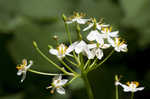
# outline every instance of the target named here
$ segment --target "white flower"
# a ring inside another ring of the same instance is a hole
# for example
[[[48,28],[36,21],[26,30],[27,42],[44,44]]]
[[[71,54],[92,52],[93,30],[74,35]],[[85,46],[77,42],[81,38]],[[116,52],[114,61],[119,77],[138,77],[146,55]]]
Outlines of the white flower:
[[[68,50],[71,51],[76,50],[74,51],[78,54],[82,52],[84,54],[89,58],[87,59],[93,59],[94,57],[90,50],[89,49],[86,43],[82,40],[81,41],[77,41],[73,43],[73,44],[69,46]]]
[[[118,37],[118,35],[119,31],[116,31],[112,32],[112,27],[103,27],[101,31],[101,33],[105,34],[105,38],[112,37]]]
[[[116,38],[113,40],[109,38],[108,38],[110,43],[115,49],[117,52],[122,52],[120,51],[125,52],[129,51],[128,50],[127,48],[127,44],[125,44],[125,41],[122,41],[121,43],[120,38]]]
[[[69,24],[75,22],[77,22],[79,24],[84,24],[92,19],[83,19],[84,14],[82,13],[75,13],[74,16],[73,15],[70,19],[69,17],[70,20],[65,23]]]
[[[97,23],[93,20],[92,19],[92,23],[90,23],[87,27],[82,30],[85,31],[86,31],[95,26],[93,25],[95,24],[96,25],[96,29],[101,30],[102,27],[108,27],[110,25],[108,25]],[[95,23],[94,24],[94,22],[95,22]]]
[[[127,82],[127,85],[123,84],[118,81],[115,83],[116,86],[119,85],[122,87],[123,87],[123,91],[126,92],[135,92],[140,91],[144,89],[144,87],[137,87],[139,86],[139,82],[134,81],[130,82]]]
[[[67,55],[71,55],[69,54],[70,52],[71,51],[66,48],[68,47],[63,44],[61,44],[56,48],[58,49],[53,49],[52,47],[49,51],[49,53],[50,53],[57,56],[57,57],[61,59],[62,58],[66,56]]]
[[[60,75],[58,75],[54,77],[52,82],[51,86],[48,86],[47,89],[52,88],[52,90],[50,92],[53,94],[55,90],[55,88],[58,93],[63,95],[64,93],[65,95],[65,89],[62,87],[69,81],[66,79],[62,79],[62,76]]]
[[[17,74],[18,76],[22,75],[21,82],[23,82],[24,81],[26,77],[26,73],[29,68],[30,68],[33,63],[33,61],[30,61],[30,64],[27,65],[27,61],[28,60],[24,59],[22,60],[22,64],[21,64],[16,67],[18,70]]]
[[[93,56],[95,56],[99,59],[101,59],[103,56],[103,50],[101,49],[106,49],[110,47],[110,44],[104,44],[104,42],[100,42],[102,43],[90,44],[88,44],[88,48],[93,50],[92,51]]]
[[[94,41],[95,40],[99,43],[104,42],[103,37],[104,39],[104,35],[99,33],[98,30],[94,30],[92,31],[88,34],[87,39],[90,41]]]

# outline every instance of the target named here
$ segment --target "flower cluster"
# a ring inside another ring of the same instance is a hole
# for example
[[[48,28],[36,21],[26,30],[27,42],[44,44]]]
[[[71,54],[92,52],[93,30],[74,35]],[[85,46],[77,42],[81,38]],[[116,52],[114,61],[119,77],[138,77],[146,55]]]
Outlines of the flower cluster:
[[[119,31],[113,31],[111,26],[109,24],[105,24],[102,22],[97,22],[95,18],[85,19],[83,17],[84,14],[76,13],[75,12],[74,16],[67,18],[66,23],[69,24],[73,23],[80,24],[87,24],[89,25],[85,28],[84,28],[82,32],[84,32],[90,30],[87,36],[87,39],[89,43],[87,45],[86,41],[82,40],[75,41],[75,42],[71,44],[68,48],[63,44],[60,44],[57,49],[50,49],[50,53],[57,56],[58,58],[62,58],[66,56],[64,55],[70,55],[71,52],[75,50],[76,54],[78,54],[82,53],[88,57],[88,59],[94,59],[95,55],[98,59],[102,59],[103,55],[103,49],[107,49],[111,47],[113,47],[115,51],[120,52],[127,52],[127,44],[125,44],[125,41],[121,40],[119,36]]]
[[[99,22],[94,18],[84,18],[86,14],[80,13],[75,13],[74,15],[70,17],[65,17],[67,16],[63,15],[63,19],[65,23],[65,27],[66,31],[69,41],[70,45],[65,45],[64,43],[60,43],[60,45],[57,41],[58,46],[57,48],[53,48],[50,44],[49,47],[49,53],[56,56],[59,60],[62,65],[60,66],[51,59],[41,51],[36,42],[34,40],[33,44],[39,54],[46,60],[51,64],[61,71],[62,72],[57,74],[51,73],[46,73],[37,71],[30,68],[33,63],[31,60],[27,66],[27,61],[25,58],[22,63],[22,64],[17,66],[18,71],[16,75],[23,75],[21,81],[22,82],[23,82],[26,76],[26,72],[29,71],[33,73],[50,76],[55,76],[53,77],[51,85],[46,88],[49,89],[53,89],[49,92],[54,93],[55,89],[59,94],[64,94],[66,93],[64,88],[63,87],[70,84],[74,80],[79,77],[83,79],[87,84],[88,81],[87,76],[88,72],[89,72],[97,68],[101,65],[111,56],[114,51],[119,52],[127,52],[127,45],[124,40],[120,39],[119,35],[119,31],[113,29],[111,25],[107,24],[105,24],[102,20]],[[73,24],[75,23],[78,40],[77,40],[73,42],[72,41],[70,33],[68,26],[69,24]],[[104,56],[104,50],[110,48],[114,49],[102,60]],[[62,79],[63,74],[64,75],[73,77],[70,80],[66,79]],[[87,33],[86,39],[83,39],[82,35],[84,34],[82,33]],[[54,35],[54,40],[58,41],[58,36]],[[68,62],[75,67],[72,68],[69,64],[65,62]],[[89,92],[91,99],[92,99],[93,96]],[[124,86],[122,84],[118,82],[118,85]],[[82,27],[84,27],[83,29],[79,28],[82,26],[80,25],[84,25]],[[100,60],[102,61],[97,61]],[[81,72],[76,72],[79,71]]]

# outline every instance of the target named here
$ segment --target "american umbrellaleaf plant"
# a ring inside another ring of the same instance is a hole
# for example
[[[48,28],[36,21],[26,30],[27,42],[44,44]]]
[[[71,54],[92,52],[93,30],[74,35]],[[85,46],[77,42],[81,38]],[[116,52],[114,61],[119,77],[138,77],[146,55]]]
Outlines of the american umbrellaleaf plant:
[[[18,72],[17,74],[22,76],[21,82],[23,82],[26,76],[26,71],[32,72],[37,74],[46,75],[52,76],[53,78],[51,85],[46,88],[52,90],[49,92],[54,93],[55,89],[59,94],[65,94],[65,89],[64,87],[70,84],[77,78],[82,78],[85,83],[86,88],[89,99],[94,99],[94,98],[90,84],[88,80],[87,75],[89,72],[94,70],[98,68],[112,55],[114,51],[119,52],[128,52],[127,45],[124,40],[120,38],[118,30],[114,30],[112,26],[109,24],[104,23],[101,19],[98,23],[95,18],[84,18],[86,14],[80,13],[74,13],[74,15],[70,17],[66,17],[63,13],[62,17],[64,22],[66,33],[68,37],[69,43],[69,45],[63,43],[63,42],[56,47],[58,48],[53,48],[50,44],[49,47],[49,54],[51,55],[55,55],[64,67],[60,66],[42,52],[35,41],[33,41],[33,44],[38,53],[45,59],[59,70],[61,71],[61,75],[60,73],[53,74],[55,73],[47,73],[36,71],[31,69],[31,65],[33,65],[33,61],[30,61],[29,65],[27,65],[27,61],[28,60],[24,59],[22,64],[18,66],[17,65]],[[68,26],[68,25],[73,24],[74,24],[76,29],[77,39],[76,41],[72,41],[71,33]],[[67,76],[71,76],[73,78],[69,79],[62,79],[63,75]],[[111,52],[108,54],[104,54],[104,50],[107,50]],[[87,34],[86,38],[83,38],[83,34],[87,33],[85,34]],[[54,36],[55,40],[59,38],[56,36]],[[68,65],[68,63],[72,64],[72,66]],[[83,28],[84,27],[85,28],[81,29],[81,24]],[[123,86],[121,85],[123,84],[119,83],[117,84]],[[75,70],[72,68],[74,65]],[[76,72],[79,71],[80,69],[80,72]]]

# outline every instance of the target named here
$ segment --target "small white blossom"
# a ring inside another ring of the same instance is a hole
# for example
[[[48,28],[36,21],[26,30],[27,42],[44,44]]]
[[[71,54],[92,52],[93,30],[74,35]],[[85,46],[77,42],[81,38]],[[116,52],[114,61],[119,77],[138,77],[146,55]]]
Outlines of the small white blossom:
[[[95,26],[94,25],[95,23],[96,27],[95,28],[99,30],[101,30],[102,27],[108,27],[110,25],[102,24],[101,22],[97,23],[96,20],[97,19],[93,19],[91,23],[85,28],[84,27],[83,31],[86,31]]]
[[[126,92],[135,92],[140,91],[144,89],[144,87],[137,87],[139,86],[139,82],[134,81],[130,82],[127,82],[127,85],[123,84],[118,81],[115,83],[116,86],[119,85],[122,87],[123,87],[123,91]]]
[[[58,75],[54,77],[51,85],[52,86],[48,86],[47,89],[52,88],[52,90],[50,91],[52,95],[54,92],[55,90],[55,88],[57,92],[62,95],[65,94],[65,89],[62,87],[69,81],[66,79],[62,79],[62,76],[60,75]]]
[[[112,37],[118,37],[118,35],[119,31],[113,31],[112,33],[112,27],[103,27],[101,31],[101,33],[105,34],[105,38]]]
[[[61,59],[62,58],[66,56],[67,55],[71,55],[69,54],[70,52],[71,51],[66,48],[68,47],[63,44],[61,44],[56,48],[58,49],[53,49],[52,47],[49,51],[49,53],[50,53],[57,56],[57,57]]]
[[[88,48],[93,50],[92,51],[93,56],[95,56],[99,59],[101,59],[103,56],[103,50],[101,49],[106,49],[110,47],[110,44],[104,44],[104,42],[100,42],[102,43],[98,43],[94,44],[96,43],[92,44],[88,44]]]
[[[98,30],[94,30],[92,31],[88,34],[87,39],[90,41],[94,41],[95,40],[99,43],[104,42],[104,38],[103,40],[104,36],[104,35],[99,33]]]
[[[127,52],[128,51],[127,46],[127,44],[125,44],[125,41],[122,41],[121,43],[120,38],[116,38],[113,40],[109,38],[108,38],[111,45],[114,47],[115,51],[119,52],[123,51],[121,52]]]
[[[82,13],[75,13],[74,16],[73,15],[70,19],[69,17],[69,21],[65,22],[68,24],[75,22],[77,22],[79,24],[84,24],[92,19],[83,19],[84,14]]]
[[[82,52],[84,54],[89,58],[87,59],[93,59],[94,57],[90,50],[89,49],[86,43],[82,40],[81,41],[77,41],[73,43],[73,44],[69,46],[68,50],[71,51],[76,50],[74,51],[78,54]]]
[[[18,70],[17,74],[18,76],[22,75],[21,82],[23,82],[24,81],[26,77],[26,73],[29,68],[30,68],[33,63],[33,61],[29,61],[31,62],[27,65],[27,61],[28,60],[24,59],[22,60],[22,64],[21,64],[16,67]]]

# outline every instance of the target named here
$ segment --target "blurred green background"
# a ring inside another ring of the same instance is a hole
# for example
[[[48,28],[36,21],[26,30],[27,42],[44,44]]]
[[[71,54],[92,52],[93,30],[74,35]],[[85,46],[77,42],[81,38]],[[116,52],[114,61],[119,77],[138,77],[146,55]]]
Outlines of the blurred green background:
[[[16,73],[17,71],[15,67],[24,58],[30,59],[34,60],[34,66],[31,68],[38,70],[46,72],[56,72],[57,70],[41,57],[36,51],[33,47],[32,42],[34,39],[38,44],[42,51],[52,58],[57,62],[54,56],[49,55],[47,45],[50,44],[56,46],[52,38],[55,34],[59,36],[59,42],[66,42],[64,25],[60,14],[64,13],[68,16],[72,15],[73,11],[82,12],[86,13],[89,17],[104,18],[106,23],[112,24],[114,27],[119,29],[121,36],[127,40],[129,52],[127,53],[114,53],[112,57],[103,65],[101,69],[90,72],[88,76],[94,92],[95,99],[115,99],[115,95],[114,78],[115,74],[123,75],[122,76],[123,81],[137,80],[142,84],[140,85],[145,87],[145,90],[141,92],[137,92],[135,95],[135,99],[149,99],[150,95],[150,64],[149,60],[150,52],[150,0],[0,0],[0,99],[87,99],[86,91],[81,80],[76,80],[72,85],[67,88],[67,94],[63,96],[56,93],[53,95],[50,94],[49,90],[44,89],[51,83],[51,77],[45,76],[40,76],[35,74],[29,73],[27,74],[27,78],[24,83],[20,83],[20,77],[17,77]],[[120,99],[129,99],[130,93],[123,93],[120,87]]]

